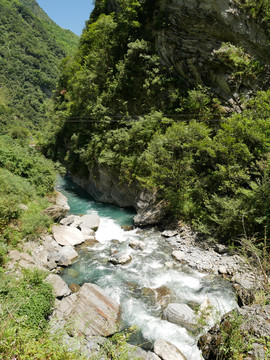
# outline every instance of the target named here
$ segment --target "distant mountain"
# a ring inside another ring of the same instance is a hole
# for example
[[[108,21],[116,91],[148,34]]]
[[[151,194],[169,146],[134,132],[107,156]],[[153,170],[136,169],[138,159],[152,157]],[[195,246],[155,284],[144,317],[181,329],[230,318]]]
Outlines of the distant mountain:
[[[63,58],[72,53],[75,49],[78,43],[78,37],[70,31],[63,29],[53,22],[43,10],[39,6],[35,0],[0,0],[0,11],[1,15],[0,20],[0,131],[5,132],[8,128],[16,126],[21,126],[33,128],[41,122],[44,116],[45,110],[44,102],[51,97],[53,89],[55,89],[59,73],[60,64]]]

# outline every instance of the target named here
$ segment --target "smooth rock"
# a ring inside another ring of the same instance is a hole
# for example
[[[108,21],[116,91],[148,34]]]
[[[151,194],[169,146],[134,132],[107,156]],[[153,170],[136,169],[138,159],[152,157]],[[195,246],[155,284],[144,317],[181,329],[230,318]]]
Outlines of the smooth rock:
[[[118,253],[114,254],[109,258],[109,262],[110,262],[114,264],[125,264],[131,261],[132,259],[131,255],[127,253],[125,253],[121,252],[123,253]]]
[[[94,336],[98,335],[107,336],[114,333],[118,330],[118,320],[120,308],[118,304],[113,300],[99,287],[93,284],[85,283],[78,292],[65,298],[59,302],[53,316],[60,321],[62,320],[65,323],[69,323],[69,326],[73,331],[78,332],[86,336]]]
[[[163,360],[187,360],[186,358],[176,346],[169,342],[161,339],[159,339],[155,341],[154,346],[154,352]]]
[[[167,307],[163,312],[163,319],[164,319],[170,322],[180,325],[184,327],[188,330],[192,331],[196,328],[197,324],[196,320],[195,313],[189,306],[185,304],[175,303],[170,303]]]
[[[52,285],[54,293],[57,298],[61,298],[67,296],[71,294],[71,292],[68,286],[61,277],[55,274],[50,274],[46,279],[45,281],[50,284]]]
[[[56,225],[52,227],[52,230],[53,236],[59,245],[66,246],[70,245],[73,246],[78,245],[84,242],[86,240],[85,239],[81,231],[74,227],[60,225],[58,226],[57,227]]]
[[[142,252],[145,248],[145,243],[143,241],[135,240],[137,239],[133,239],[129,241],[129,246],[134,249],[137,250],[142,250]]]

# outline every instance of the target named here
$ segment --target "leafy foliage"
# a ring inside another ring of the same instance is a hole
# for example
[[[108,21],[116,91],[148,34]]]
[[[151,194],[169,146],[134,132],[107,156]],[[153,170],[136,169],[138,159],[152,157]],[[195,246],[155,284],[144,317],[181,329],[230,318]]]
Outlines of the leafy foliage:
[[[50,20],[34,0],[23,1],[13,0],[1,0],[0,7],[1,14],[0,25],[0,99],[3,99],[4,93],[4,104],[0,101],[0,133],[7,132],[11,127],[16,126],[34,128],[41,122],[45,114],[44,102],[52,95],[53,90],[56,86],[56,80],[59,74],[59,69],[60,61],[69,53],[75,49],[78,41],[76,35],[68,31],[62,29]]]

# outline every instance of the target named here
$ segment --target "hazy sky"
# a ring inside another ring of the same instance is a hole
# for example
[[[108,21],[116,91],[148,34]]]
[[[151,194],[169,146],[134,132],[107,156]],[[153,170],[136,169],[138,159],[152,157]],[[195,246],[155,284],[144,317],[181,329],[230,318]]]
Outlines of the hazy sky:
[[[39,5],[49,16],[56,23],[63,28],[68,29],[79,35],[80,35],[85,25],[85,21],[89,20],[89,15],[93,8],[92,0],[37,0]]]

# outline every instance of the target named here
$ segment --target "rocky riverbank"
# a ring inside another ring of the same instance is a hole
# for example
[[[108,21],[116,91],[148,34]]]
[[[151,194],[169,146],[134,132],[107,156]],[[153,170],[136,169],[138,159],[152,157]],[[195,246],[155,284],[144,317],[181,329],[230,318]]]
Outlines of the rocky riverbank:
[[[102,290],[97,286],[86,282],[82,287],[76,284],[67,285],[57,274],[64,267],[68,266],[78,258],[78,246],[90,246],[96,242],[95,233],[99,226],[99,219],[98,215],[67,216],[69,208],[66,199],[59,192],[55,199],[55,204],[46,210],[59,223],[52,228],[52,234],[44,235],[39,241],[25,243],[23,253],[16,250],[10,252],[9,270],[19,271],[19,267],[26,268],[35,267],[52,272],[46,279],[53,287],[57,299],[51,321],[54,330],[68,327],[63,336],[63,341],[72,347],[80,345],[74,343],[74,339],[78,338],[82,351],[88,355],[103,351],[107,337],[122,329],[119,320],[121,307]],[[253,299],[254,290],[259,288],[258,278],[251,267],[239,255],[231,254],[225,246],[219,244],[209,247],[200,242],[195,234],[187,226],[179,226],[172,230],[166,230],[161,234],[172,247],[172,259],[164,265],[170,267],[179,262],[195,269],[221,275],[232,282],[238,293],[238,305],[249,305]],[[196,331],[199,319],[206,316],[210,308],[208,303],[202,303],[196,315],[189,305],[174,303],[166,291],[161,290],[163,309],[162,315],[165,320],[183,326],[191,332]],[[130,346],[130,359],[134,356],[144,359],[185,359],[184,355],[173,345],[160,339],[155,342],[153,351],[145,351],[138,347]],[[212,351],[209,347],[215,344],[218,330],[215,330],[215,340],[210,339],[211,331],[201,339],[199,343],[206,359],[212,359]],[[128,244],[137,251],[143,250],[145,245],[142,241]],[[118,256],[122,258],[125,254],[115,253],[108,260],[116,264],[121,264]],[[129,258],[124,263],[133,260]]]

